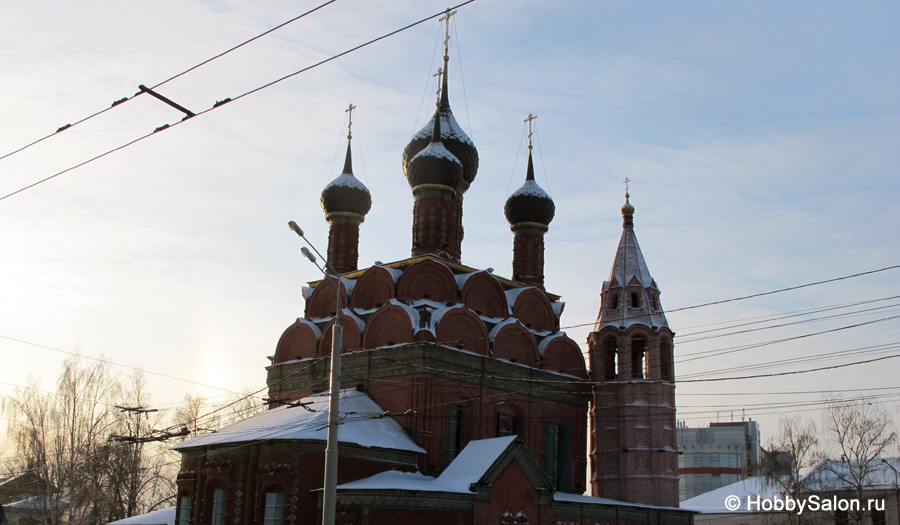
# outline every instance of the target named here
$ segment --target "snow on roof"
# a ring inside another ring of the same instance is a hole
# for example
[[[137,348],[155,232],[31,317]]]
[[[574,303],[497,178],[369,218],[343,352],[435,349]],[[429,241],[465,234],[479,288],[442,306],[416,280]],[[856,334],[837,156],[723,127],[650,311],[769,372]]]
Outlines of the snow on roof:
[[[498,323],[490,330],[489,335],[490,340],[493,341],[496,337],[501,328],[507,325],[512,324],[521,324],[517,318],[511,317]]]
[[[517,436],[507,436],[498,438],[470,441],[466,446],[437,479],[444,484],[456,488],[455,492],[471,492],[469,488],[472,483],[478,482],[488,469],[509,446],[513,443]]]
[[[307,410],[299,406],[283,406],[253,416],[214,432],[190,439],[172,447],[176,450],[203,446],[258,441],[283,440],[326,440],[329,396],[327,392],[300,399],[300,403],[310,403]],[[364,446],[424,453],[424,449],[415,444],[392,418],[375,419],[371,417],[384,413],[384,409],[364,393],[349,388],[340,391],[340,413],[345,416],[339,428],[339,442],[352,443]]]
[[[553,310],[554,314],[557,318],[561,317],[563,311],[566,303],[561,301],[557,301],[550,304]]]
[[[351,173],[344,172],[327,184],[325,189],[338,186],[345,187],[355,188],[365,192],[366,193],[370,193],[368,188],[358,179]]]
[[[555,501],[589,504],[598,504],[622,506],[659,509],[670,509],[687,510],[683,508],[671,507],[663,507],[627,502],[605,498],[582,495],[562,492],[555,492],[553,497]]]
[[[410,160],[410,166],[416,158],[421,157],[429,156],[446,160],[459,165],[461,168],[462,164],[461,161],[455,156],[444,146],[442,142],[432,142]]]
[[[540,355],[543,356],[545,348],[549,343],[555,339],[562,337],[566,337],[566,333],[561,331],[554,334],[550,335],[546,337],[539,343],[538,347]]]
[[[391,268],[381,265],[376,264],[374,266],[382,269],[387,271],[391,276],[395,284],[397,283],[399,279],[403,272],[402,270],[398,269]]]
[[[315,336],[316,340],[320,340],[322,333],[318,326],[314,323],[307,319],[300,317],[302,318],[297,318],[297,322],[307,325],[311,328]]]
[[[107,525],[174,525],[176,518],[176,506],[170,507],[131,517],[111,522]]]
[[[681,502],[680,507],[684,509],[693,510],[703,513],[750,512],[747,506],[748,496],[758,496],[763,499],[769,499],[782,496],[783,490],[778,483],[763,477],[755,476],[708,492]],[[730,496],[737,496],[740,500],[740,508],[736,510],[726,509],[725,500]]]
[[[801,482],[804,491],[829,491],[850,489],[855,482],[855,476],[860,476],[862,471],[857,460],[845,461],[836,461],[826,460],[810,472]],[[894,489],[897,478],[891,467],[900,471],[900,457],[874,459],[870,464],[863,484],[866,489],[875,490]]]
[[[410,473],[394,471],[383,472],[373,476],[338,486],[337,489],[374,490],[406,490],[461,493],[472,494],[471,485],[478,482],[499,457],[515,441],[516,436],[471,441],[437,479],[420,473]]]
[[[365,322],[355,314],[353,310],[346,308],[341,310],[343,314],[347,315],[349,317],[354,320],[358,327],[361,334],[365,329]]]

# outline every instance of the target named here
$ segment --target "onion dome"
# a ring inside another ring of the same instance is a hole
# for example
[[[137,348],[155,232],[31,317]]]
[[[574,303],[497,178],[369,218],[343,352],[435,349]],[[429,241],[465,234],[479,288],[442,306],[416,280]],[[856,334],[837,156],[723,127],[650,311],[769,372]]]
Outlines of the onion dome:
[[[326,186],[322,192],[320,201],[327,219],[329,215],[337,213],[346,213],[355,214],[363,217],[369,212],[372,202],[371,196],[367,187],[353,175],[350,145],[348,141],[348,145],[343,172]]]
[[[626,190],[626,202],[621,209],[623,215],[623,219],[624,223],[629,225],[633,224],[633,215],[635,210],[634,206],[630,204],[629,200],[630,196]]]
[[[409,183],[412,188],[422,185],[431,184],[449,187],[456,191],[463,179],[463,166],[459,159],[445,147],[441,140],[441,119],[432,119],[433,125],[431,141],[427,146],[412,157],[407,166],[406,174]]]
[[[442,83],[441,100],[435,116],[413,137],[404,150],[402,158],[403,171],[408,175],[410,162],[416,155],[428,146],[431,140],[435,117],[439,115],[441,123],[441,133],[440,138],[445,147],[460,161],[463,168],[463,183],[459,191],[463,194],[475,178],[479,164],[478,152],[473,142],[462,129],[453,115],[448,98],[447,61],[445,58]]]
[[[536,223],[547,227],[555,216],[555,204],[549,195],[535,182],[533,164],[531,152],[529,152],[526,182],[507,199],[504,209],[506,217],[509,223],[514,226],[521,223]]]

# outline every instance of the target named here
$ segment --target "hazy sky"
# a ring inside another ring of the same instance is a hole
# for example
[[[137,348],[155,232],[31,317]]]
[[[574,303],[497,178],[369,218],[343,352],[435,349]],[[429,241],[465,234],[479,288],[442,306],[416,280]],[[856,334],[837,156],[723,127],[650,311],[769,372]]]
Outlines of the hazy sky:
[[[463,263],[510,276],[512,239],[502,205],[525,177],[524,117],[537,114],[537,181],[553,195],[558,211],[546,237],[546,285],[567,302],[561,325],[582,345],[599,308],[599,293],[619,239],[625,177],[630,178],[638,239],[668,311],[900,264],[898,193],[900,157],[900,5],[883,2],[629,2],[479,0],[458,10],[451,45],[450,98],[455,114],[477,145],[482,165],[465,201]],[[354,171],[371,189],[374,205],[361,229],[360,267],[409,257],[412,197],[399,163],[404,146],[432,110],[440,28],[434,20],[210,112],[0,202],[0,394],[36,375],[50,390],[66,355],[10,338],[146,368],[155,406],[173,406],[188,392],[216,396],[224,392],[151,374],[162,373],[233,391],[264,387],[265,367],[282,332],[304,309],[300,289],[319,272],[299,256],[300,241],[285,225],[293,218],[324,251],[328,229],[318,202],[322,187],[341,170],[347,104],[355,103]],[[311,1],[6,2],[0,3],[0,156],[158,82],[318,5]],[[893,319],[695,361],[690,354],[776,340],[897,316],[900,299],[867,302],[900,295],[900,269],[759,298],[671,313],[679,379],[710,378],[725,368],[852,350],[860,352],[722,375],[732,376],[806,369],[900,354],[900,320]],[[448,4],[429,0],[379,2],[339,1],[159,88],[160,93],[197,112],[443,9]],[[895,387],[876,391],[893,408],[898,405],[900,358],[782,378],[679,384],[679,417],[694,426],[745,414],[762,421],[764,437],[772,433],[782,410],[817,419],[821,395],[778,392]],[[0,197],[180,119],[183,114],[144,95],[0,162]],[[866,301],[864,305],[786,319],[808,323],[692,342],[691,334],[767,316]],[[880,309],[818,322],[818,317]],[[786,409],[759,404],[791,402]]]

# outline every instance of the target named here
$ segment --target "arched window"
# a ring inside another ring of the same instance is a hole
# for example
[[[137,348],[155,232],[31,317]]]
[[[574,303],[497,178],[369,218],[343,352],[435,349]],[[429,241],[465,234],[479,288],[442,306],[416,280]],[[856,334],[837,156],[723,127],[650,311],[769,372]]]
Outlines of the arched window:
[[[618,307],[619,298],[618,294],[612,294],[609,303],[608,309],[611,310],[617,309]]]
[[[614,381],[617,377],[617,367],[618,363],[617,354],[617,347],[615,338],[609,338],[604,343],[602,348],[603,356],[604,379],[608,381]]]
[[[571,490],[572,437],[571,427],[551,422],[545,422],[544,457],[544,471],[547,477],[556,490],[567,492]]]
[[[642,379],[646,377],[645,373],[647,342],[643,337],[636,337],[632,339],[631,355],[632,359],[632,379]]]
[[[184,495],[180,497],[177,513],[177,525],[188,525],[192,522],[190,518],[192,507],[192,497]]]
[[[660,342],[660,376],[662,381],[673,381],[673,375],[672,351],[671,344],[666,340]]]
[[[265,495],[265,503],[263,525],[283,525],[284,521],[284,506],[285,494],[281,492],[267,492]]]
[[[212,514],[211,512],[212,519],[211,521],[212,525],[225,525],[226,494],[226,490],[222,488],[213,489],[212,500]]]

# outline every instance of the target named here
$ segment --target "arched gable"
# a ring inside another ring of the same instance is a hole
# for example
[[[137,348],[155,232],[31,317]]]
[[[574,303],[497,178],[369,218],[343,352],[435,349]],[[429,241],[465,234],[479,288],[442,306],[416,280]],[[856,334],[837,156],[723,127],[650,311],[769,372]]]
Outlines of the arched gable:
[[[437,325],[436,334],[436,342],[483,355],[490,355],[490,345],[489,334],[483,321],[472,311],[464,307],[448,309],[441,317]]]
[[[392,300],[377,310],[369,319],[363,337],[363,347],[368,348],[376,348],[385,346],[413,342],[413,321],[417,321],[415,311]]]
[[[468,308],[477,314],[487,317],[504,319],[508,317],[509,311],[506,295],[501,284],[494,276],[487,272],[482,271],[475,273],[468,277],[463,285],[461,293],[461,300]]]
[[[332,317],[336,314],[336,288],[338,281],[336,278],[329,276],[322,280],[313,290],[311,295],[307,297],[305,317],[308,319],[318,319]],[[348,293],[345,285],[341,281],[340,288],[340,298],[341,309],[346,308],[348,301]]]
[[[311,358],[316,356],[318,346],[317,342],[322,332],[312,323],[304,319],[297,319],[297,321],[287,328],[282,335],[277,345],[273,363],[276,364],[297,359]]]
[[[399,279],[397,287],[397,299],[415,301],[423,299],[428,299],[432,301],[447,303],[457,301],[458,290],[455,278],[450,270],[444,265],[431,259],[425,259],[408,267]]]
[[[583,356],[580,349],[576,343],[563,333],[559,335],[551,336],[545,339],[539,346],[542,357],[542,367],[547,370],[555,371],[568,374],[582,378],[587,378],[587,373]]]
[[[363,310],[368,310],[381,307],[389,302],[395,295],[396,287],[394,277],[387,269],[379,266],[373,266],[365,271],[359,278],[354,289],[350,304],[352,309]]]
[[[527,327],[535,331],[552,331],[556,329],[556,320],[553,309],[549,300],[544,293],[535,288],[528,288],[518,294],[513,305],[513,315]]]
[[[493,347],[493,357],[533,367],[537,367],[538,359],[538,345],[533,335],[518,321],[498,324],[490,333],[490,337]]]
[[[347,310],[342,310],[341,315],[341,326],[343,331],[342,340],[342,352],[348,352],[361,349],[361,336],[365,325],[363,321]],[[332,328],[334,324],[333,318],[325,327],[319,342],[319,357],[330,355],[332,346],[332,338],[333,340]]]

